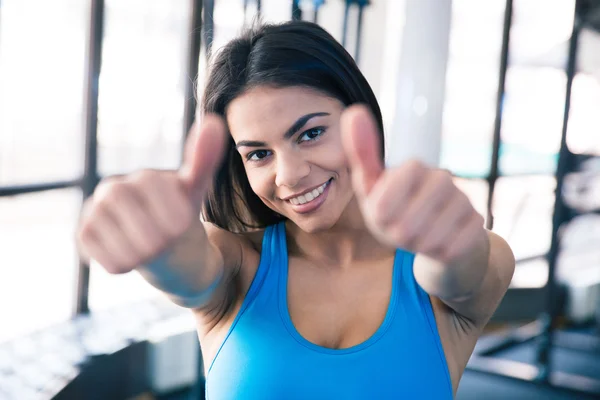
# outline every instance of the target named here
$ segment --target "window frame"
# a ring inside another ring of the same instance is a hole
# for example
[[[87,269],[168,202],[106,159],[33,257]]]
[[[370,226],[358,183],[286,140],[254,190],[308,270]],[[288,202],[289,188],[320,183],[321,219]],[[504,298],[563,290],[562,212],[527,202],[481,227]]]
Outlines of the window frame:
[[[85,62],[85,70],[84,117],[85,121],[84,164],[83,174],[80,178],[73,180],[39,182],[20,185],[0,186],[0,197],[11,197],[60,189],[79,188],[84,201],[92,195],[101,178],[98,171],[98,142],[97,138],[98,114],[99,79],[102,62],[102,55],[105,13],[105,0],[90,0],[89,25]],[[194,33],[189,37],[186,70],[187,76],[198,77],[198,72],[203,30],[202,14],[204,0],[189,0],[190,32]],[[74,289],[75,301],[73,305],[73,317],[90,312],[88,303],[90,274],[89,265],[78,257],[77,277]],[[186,99],[184,107],[184,130],[182,134],[185,138],[195,118],[197,107],[194,82],[188,78],[185,89]],[[207,1],[214,4],[214,0]],[[211,21],[213,16],[208,16]]]

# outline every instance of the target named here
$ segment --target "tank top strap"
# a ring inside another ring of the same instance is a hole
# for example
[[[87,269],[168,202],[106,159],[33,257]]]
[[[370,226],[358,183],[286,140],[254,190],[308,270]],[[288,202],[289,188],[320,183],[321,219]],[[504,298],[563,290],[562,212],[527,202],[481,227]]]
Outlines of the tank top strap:
[[[281,248],[282,235],[285,245],[285,234],[283,222],[277,224],[266,227],[264,232],[261,249],[260,261],[253,281],[245,297],[240,313],[242,313],[255,299],[263,290],[268,290],[275,289],[278,283],[280,270],[280,266],[282,261],[282,253],[286,250]],[[287,258],[287,254],[284,256]]]
[[[241,307],[234,320],[207,371],[207,375],[210,372],[223,347],[245,313],[252,307],[256,307],[257,302],[259,308],[269,308],[269,302],[270,293],[276,292],[279,278],[279,264],[281,250],[279,247],[281,231],[281,224],[266,226],[262,240],[260,259],[255,275],[242,303]]]

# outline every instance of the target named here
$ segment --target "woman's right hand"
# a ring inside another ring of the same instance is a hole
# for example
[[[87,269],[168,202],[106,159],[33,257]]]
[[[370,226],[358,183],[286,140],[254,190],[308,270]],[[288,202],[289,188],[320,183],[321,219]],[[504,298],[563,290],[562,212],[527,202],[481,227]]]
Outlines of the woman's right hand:
[[[77,233],[77,244],[83,260],[94,259],[111,274],[119,274],[129,272],[141,265],[149,262],[165,251],[176,245],[180,238],[195,227],[203,231],[199,215],[201,205],[223,155],[227,135],[223,121],[217,116],[207,115],[200,126],[193,127],[186,143],[184,161],[181,168],[175,171],[144,170],[125,176],[107,178],[100,183],[93,195],[85,202]],[[196,247],[200,252],[204,244],[196,243]]]

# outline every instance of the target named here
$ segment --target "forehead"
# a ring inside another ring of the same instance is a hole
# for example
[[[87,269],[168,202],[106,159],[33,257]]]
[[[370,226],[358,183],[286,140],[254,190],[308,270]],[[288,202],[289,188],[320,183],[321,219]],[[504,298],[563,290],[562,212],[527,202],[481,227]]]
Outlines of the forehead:
[[[226,115],[230,131],[236,141],[242,137],[246,138],[250,135],[255,136],[263,136],[271,132],[279,135],[299,118],[310,113],[323,112],[328,112],[334,117],[339,116],[344,106],[340,101],[311,89],[300,87],[275,88],[267,87],[257,87],[246,92],[232,101],[227,108]]]

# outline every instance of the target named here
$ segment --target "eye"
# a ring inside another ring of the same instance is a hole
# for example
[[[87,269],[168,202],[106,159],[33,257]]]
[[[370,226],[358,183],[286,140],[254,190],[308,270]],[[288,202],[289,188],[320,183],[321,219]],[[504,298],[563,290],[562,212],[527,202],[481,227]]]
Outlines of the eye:
[[[252,152],[251,152],[246,156],[247,160],[252,161],[260,161],[270,155],[270,151],[266,150],[257,150]]]
[[[298,140],[298,142],[307,142],[317,140],[322,136],[325,131],[325,128],[321,127],[316,127],[306,131],[301,134]]]

